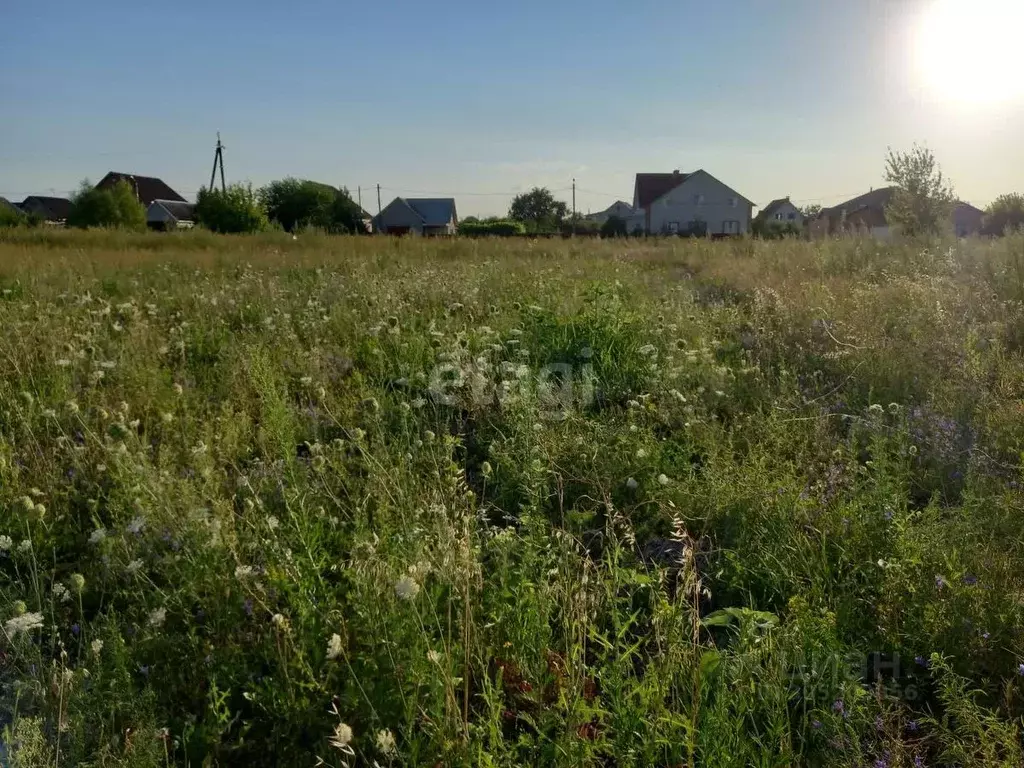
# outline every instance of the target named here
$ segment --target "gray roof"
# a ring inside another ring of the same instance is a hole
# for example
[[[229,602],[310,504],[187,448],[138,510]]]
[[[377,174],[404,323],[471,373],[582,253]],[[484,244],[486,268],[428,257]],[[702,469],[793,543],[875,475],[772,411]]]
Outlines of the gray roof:
[[[759,212],[757,218],[761,219],[773,215],[776,210],[784,204],[790,202],[790,200],[787,196],[786,198],[777,199],[772,201]]]
[[[425,226],[434,227],[444,226],[453,221],[457,221],[455,202],[454,198],[403,198],[404,202],[422,218]]]
[[[154,200],[151,205],[159,205],[178,221],[192,221],[194,217],[194,204],[171,200]]]
[[[823,209],[819,215],[841,214],[844,210],[848,213],[864,208],[883,210],[891,202],[896,186],[891,186],[872,190],[845,202]]]

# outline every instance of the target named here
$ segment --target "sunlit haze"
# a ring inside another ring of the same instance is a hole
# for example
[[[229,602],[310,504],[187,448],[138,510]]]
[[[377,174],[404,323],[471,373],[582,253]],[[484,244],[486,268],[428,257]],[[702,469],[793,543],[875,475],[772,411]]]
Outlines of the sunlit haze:
[[[789,0],[785,2],[668,0],[480,3],[467,1],[366,3],[336,0],[178,2],[174,7],[124,0],[8,3],[0,27],[0,195],[17,201],[31,194],[67,195],[85,176],[95,181],[111,170],[161,177],[190,200],[209,179],[217,130],[224,136],[227,180],[264,183],[290,175],[347,187],[376,213],[378,183],[384,205],[395,196],[453,195],[461,214],[503,214],[516,192],[544,185],[568,203],[574,178],[581,212],[602,210],[617,200],[631,201],[636,172],[705,169],[757,204],[788,195],[799,204],[834,204],[884,184],[885,150],[927,144],[962,198],[981,206],[1019,187],[1024,160],[1024,80],[1020,58],[1024,0]]]

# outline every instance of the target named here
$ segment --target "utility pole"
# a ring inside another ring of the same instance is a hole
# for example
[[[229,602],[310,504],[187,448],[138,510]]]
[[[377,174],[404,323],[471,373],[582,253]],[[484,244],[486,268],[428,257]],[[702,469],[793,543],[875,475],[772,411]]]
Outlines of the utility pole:
[[[215,149],[215,154],[213,166],[211,173],[211,178],[209,188],[211,192],[214,188],[215,178],[217,169],[219,163],[222,188],[222,193],[226,193],[226,187],[224,167],[223,156],[223,152],[224,146],[221,142],[220,134],[218,130],[217,135],[217,143]]]
[[[573,177],[572,184],[572,231],[573,237],[576,233],[576,181]]]
[[[381,200],[380,193],[380,186],[379,182],[376,186],[377,191],[378,207],[378,228],[382,231],[386,231],[383,225],[382,214]]]
[[[361,186],[357,187],[358,204],[361,210],[362,210],[361,197]]]

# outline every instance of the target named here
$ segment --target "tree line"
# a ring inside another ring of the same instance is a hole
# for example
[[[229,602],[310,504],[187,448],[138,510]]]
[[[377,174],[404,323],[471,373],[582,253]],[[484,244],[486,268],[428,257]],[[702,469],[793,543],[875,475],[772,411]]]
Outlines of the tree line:
[[[346,189],[297,178],[284,178],[254,190],[251,185],[235,183],[223,190],[200,188],[193,213],[197,225],[221,233],[252,233],[274,228],[293,233],[307,228],[334,234],[364,233],[366,215]],[[886,213],[889,221],[909,237],[941,234],[946,228],[956,197],[929,149],[915,145],[911,151],[887,153],[885,179],[897,187]],[[565,234],[627,236],[627,221],[614,216],[600,224],[570,212],[568,203],[557,199],[548,188],[536,187],[513,198],[506,217],[466,218],[459,225],[460,234],[475,236],[499,236]],[[146,210],[131,186],[123,181],[108,189],[96,189],[86,179],[71,197],[72,206],[67,225],[82,228],[98,227],[139,230],[146,228]],[[985,210],[982,234],[998,236],[1008,231],[1024,230],[1024,194],[1012,193],[999,196]],[[15,208],[0,204],[0,227],[40,223]],[[821,206],[809,206],[802,211],[808,219],[820,213]]]

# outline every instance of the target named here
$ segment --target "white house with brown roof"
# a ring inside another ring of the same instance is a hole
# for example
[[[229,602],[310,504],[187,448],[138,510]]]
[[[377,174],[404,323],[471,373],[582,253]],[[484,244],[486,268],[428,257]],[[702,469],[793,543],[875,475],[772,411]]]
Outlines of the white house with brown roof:
[[[733,189],[703,170],[690,173],[638,173],[635,180],[633,206],[643,220],[643,230],[649,234],[682,234],[741,235],[750,232],[753,203]]]

